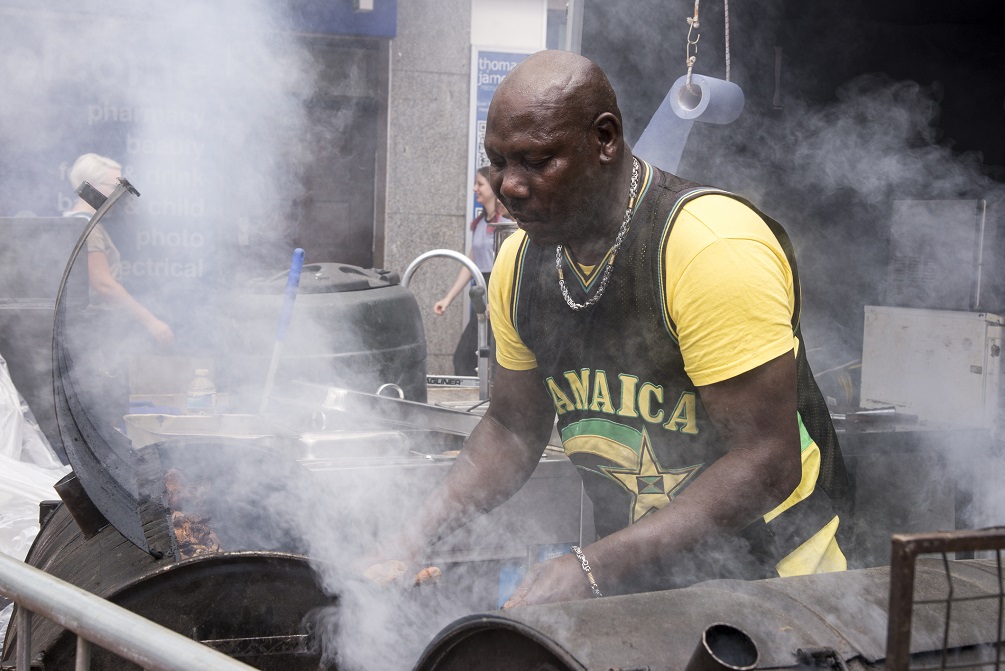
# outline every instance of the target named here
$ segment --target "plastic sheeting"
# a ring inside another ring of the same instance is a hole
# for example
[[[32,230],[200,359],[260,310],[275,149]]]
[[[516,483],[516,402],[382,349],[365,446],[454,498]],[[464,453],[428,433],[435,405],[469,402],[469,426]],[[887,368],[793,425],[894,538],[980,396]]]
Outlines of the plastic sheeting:
[[[69,472],[70,467],[63,465],[40,429],[30,410],[11,380],[5,360],[0,355],[0,551],[19,559],[23,560],[38,531],[39,503],[43,500],[57,500],[58,496],[52,485]]]
[[[41,501],[59,499],[52,486],[71,470],[63,465],[40,429],[31,411],[11,380],[6,361],[0,355],[0,551],[23,561],[39,530],[39,505]],[[13,606],[0,599],[0,642],[6,631]]]

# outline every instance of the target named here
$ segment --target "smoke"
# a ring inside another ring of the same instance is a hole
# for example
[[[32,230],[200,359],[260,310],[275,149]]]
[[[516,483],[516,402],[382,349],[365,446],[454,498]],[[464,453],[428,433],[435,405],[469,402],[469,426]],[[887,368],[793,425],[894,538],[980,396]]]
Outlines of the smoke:
[[[463,613],[493,608],[498,594],[471,592],[473,577],[442,562],[446,587],[377,593],[352,575],[362,559],[399,530],[450,463],[413,456],[409,450],[435,450],[434,439],[371,430],[366,438],[303,445],[294,434],[314,429],[310,409],[282,405],[298,388],[290,380],[303,377],[373,393],[381,382],[399,383],[411,397],[423,373],[425,347],[414,301],[401,287],[328,293],[325,283],[347,279],[365,283],[359,273],[311,267],[311,258],[328,261],[322,236],[306,247],[309,257],[269,411],[281,427],[254,422],[275,337],[281,297],[298,221],[311,202],[351,202],[347,195],[373,189],[373,141],[353,129],[376,109],[372,50],[330,49],[287,31],[281,2],[245,1],[176,7],[165,2],[122,12],[19,13],[1,28],[10,93],[2,99],[0,141],[24,178],[3,184],[2,214],[18,210],[56,217],[76,201],[66,173],[79,153],[94,152],[116,159],[141,196],[125,196],[101,222],[122,253],[122,283],[143,308],[173,329],[174,345],[156,346],[135,310],[83,308],[86,299],[68,302],[65,341],[74,367],[62,379],[86,406],[86,417],[115,442],[112,427],[149,442],[191,432],[210,434],[197,449],[164,448],[165,466],[175,467],[199,496],[189,513],[207,516],[224,551],[303,552],[317,568],[320,586],[338,605],[321,613],[315,630],[332,634],[322,644],[326,658],[344,668],[408,668],[437,629]],[[158,423],[156,414],[185,412],[185,389],[196,368],[208,368],[217,385],[221,418],[182,416]],[[350,178],[333,186],[334,193],[316,193],[303,176],[318,163],[352,167]],[[130,455],[102,454],[110,469],[134,489],[131,472],[112,468]],[[86,249],[78,255],[71,282],[86,283]],[[285,436],[263,452],[257,435],[278,433]],[[371,426],[351,416],[339,424],[346,432]],[[492,542],[484,527],[476,540],[459,535],[475,547]],[[347,207],[326,224],[340,226],[350,215]],[[369,229],[365,210],[353,213]]]
[[[530,481],[527,492],[426,549],[417,566],[435,566],[443,572],[437,583],[411,586],[409,572],[402,581],[381,588],[359,575],[376,558],[396,557],[396,542],[402,530],[414,523],[417,508],[453,463],[445,458],[421,461],[388,458],[357,464],[318,463],[309,467],[319,483],[319,500],[326,502],[325,510],[314,510],[303,529],[319,579],[326,593],[338,595],[338,605],[313,615],[319,629],[329,632],[324,653],[342,669],[410,669],[424,648],[442,628],[463,615],[495,609],[506,594],[503,574],[538,558],[511,557],[514,548],[524,548],[555,539],[556,533],[565,533],[564,541],[577,542],[578,532],[576,510],[570,503],[578,501],[578,477],[572,469]],[[415,449],[428,449],[428,442],[421,439],[411,442]]]
[[[225,301],[216,290],[285,265],[295,227],[291,214],[301,193],[301,167],[312,162],[320,147],[304,141],[308,118],[305,106],[314,92],[317,67],[298,38],[284,30],[288,22],[277,5],[255,1],[178,6],[158,1],[135,9],[105,2],[61,3],[44,9],[7,7],[3,10],[0,72],[6,91],[0,102],[0,216],[18,214],[57,218],[77,202],[68,172],[78,155],[93,152],[115,159],[141,195],[105,221],[113,242],[122,254],[119,281],[144,308],[175,331],[174,349],[147,348],[150,354],[205,358],[213,335],[207,325]],[[43,304],[55,298],[54,284],[46,278],[58,278],[84,222],[80,220],[36,224],[48,237],[34,239],[26,219],[13,226],[25,234],[18,257],[5,258],[5,273],[24,278],[4,296]],[[45,336],[18,325],[4,337],[8,356],[47,347]],[[181,392],[192,367],[175,359],[176,373],[146,386]],[[33,378],[45,389],[47,354],[17,358],[44,362],[18,379],[21,385]],[[86,250],[77,258],[76,279],[86,278]],[[24,391],[34,404],[38,395],[30,387]],[[132,328],[142,333],[147,325],[136,321]],[[38,414],[47,419],[52,411],[40,407]],[[108,332],[109,341],[122,336]]]
[[[341,215],[326,222],[333,228],[347,223],[349,195],[373,189],[373,139],[352,131],[363,114],[375,124],[373,49],[330,48],[290,31],[284,3],[242,0],[207,4],[148,3],[136,10],[107,3],[82,9],[65,2],[64,11],[4,10],[1,29],[5,94],[0,100],[0,144],[4,149],[0,216],[16,212],[56,218],[77,201],[66,175],[77,156],[91,151],[117,160],[141,197],[124,197],[102,222],[121,253],[121,283],[140,307],[173,330],[174,344],[159,347],[150,337],[148,320],[134,305],[118,311],[85,307],[87,250],[78,255],[69,290],[65,339],[74,368],[63,379],[87,406],[87,419],[106,430],[136,431],[122,416],[185,411],[185,389],[195,368],[208,367],[219,389],[218,406],[230,419],[212,427],[200,453],[174,464],[195,486],[209,489],[203,500],[225,550],[309,552],[327,592],[340,600],[339,640],[325,647],[339,652],[339,668],[362,668],[386,649],[387,668],[407,667],[438,627],[459,613],[492,607],[495,598],[459,609],[448,596],[434,594],[407,607],[395,594],[358,596],[341,578],[344,571],[401,524],[446,466],[440,461],[417,473],[408,450],[429,445],[379,434],[370,441],[395,443],[394,454],[411,465],[396,472],[356,468],[369,457],[330,446],[325,466],[308,473],[295,462],[304,447],[292,438],[279,455],[222,448],[229,435],[245,440],[262,428],[245,422],[261,400],[260,386],[243,396],[241,384],[264,378],[275,335],[284,276],[273,282],[250,282],[286,270],[303,212],[312,201],[342,203]],[[400,336],[413,337],[409,311],[380,303],[381,290],[347,292],[361,318],[331,323],[341,297],[331,292],[300,296],[287,357],[316,378],[337,352],[349,360]],[[353,167],[350,179],[319,195],[303,176],[320,161]],[[369,393],[385,381],[386,363],[374,355],[368,369],[357,363],[352,385]],[[386,348],[399,358],[416,353],[408,363],[410,379],[422,379],[425,342]],[[289,412],[284,430],[311,430],[310,417]],[[129,455],[103,455],[127,488],[135,488],[131,475],[113,468]],[[330,260],[320,234],[307,259]],[[319,270],[307,270],[303,284],[326,281]],[[171,438],[169,427],[146,425],[158,438]],[[15,346],[49,348],[45,336]],[[353,213],[368,231],[373,224],[361,210]],[[281,366],[279,375],[286,382],[295,374]]]

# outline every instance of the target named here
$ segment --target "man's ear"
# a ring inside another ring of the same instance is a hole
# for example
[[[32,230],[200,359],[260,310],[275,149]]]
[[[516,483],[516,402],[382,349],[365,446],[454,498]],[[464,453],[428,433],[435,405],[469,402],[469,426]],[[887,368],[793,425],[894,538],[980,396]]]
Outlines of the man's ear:
[[[620,151],[622,144],[622,126],[620,120],[612,113],[606,112],[599,115],[595,120],[593,125],[600,161],[604,163],[610,163],[616,158]]]

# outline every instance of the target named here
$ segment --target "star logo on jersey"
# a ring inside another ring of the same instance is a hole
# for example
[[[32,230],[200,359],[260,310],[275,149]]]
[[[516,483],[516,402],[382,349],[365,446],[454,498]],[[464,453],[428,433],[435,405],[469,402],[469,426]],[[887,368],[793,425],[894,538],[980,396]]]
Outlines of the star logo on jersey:
[[[675,469],[662,469],[656,461],[647,431],[643,430],[641,446],[639,450],[637,463],[634,468],[625,468],[613,466],[601,466],[600,469],[617,482],[632,495],[632,524],[653,512],[665,506],[684,486],[700,468],[701,464]]]

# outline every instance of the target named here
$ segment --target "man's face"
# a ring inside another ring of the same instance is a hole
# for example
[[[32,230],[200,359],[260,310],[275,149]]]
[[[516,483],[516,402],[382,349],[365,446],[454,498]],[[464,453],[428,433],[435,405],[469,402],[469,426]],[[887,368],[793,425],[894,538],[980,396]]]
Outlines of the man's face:
[[[536,244],[570,244],[588,229],[590,214],[596,212],[593,202],[596,196],[593,182],[596,178],[597,158],[589,153],[589,130],[579,115],[563,107],[522,103],[515,94],[494,102],[489,114],[485,145],[490,164],[489,180],[493,190],[519,225]]]

